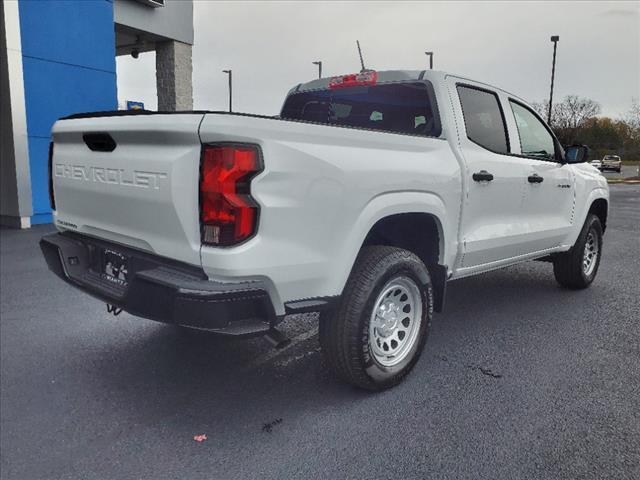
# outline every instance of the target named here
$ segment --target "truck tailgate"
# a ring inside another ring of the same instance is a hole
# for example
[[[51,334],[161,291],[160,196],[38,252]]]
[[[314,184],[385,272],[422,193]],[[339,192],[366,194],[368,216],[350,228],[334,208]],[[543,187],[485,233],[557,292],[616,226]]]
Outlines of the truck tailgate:
[[[199,169],[201,148],[198,130],[203,115],[199,113],[187,114],[171,114],[107,116],[61,120],[55,124],[52,132],[53,144],[52,173],[55,204],[54,220],[58,228],[71,230],[112,241],[192,264],[200,266],[199,200],[198,193]]]

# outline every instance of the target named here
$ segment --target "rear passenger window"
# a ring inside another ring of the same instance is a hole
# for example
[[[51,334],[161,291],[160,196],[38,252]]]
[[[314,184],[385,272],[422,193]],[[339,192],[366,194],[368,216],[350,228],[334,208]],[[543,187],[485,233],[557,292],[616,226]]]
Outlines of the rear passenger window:
[[[509,153],[509,147],[506,126],[497,95],[491,92],[470,87],[459,85],[457,88],[461,103],[468,138],[479,145],[489,150],[499,153]]]

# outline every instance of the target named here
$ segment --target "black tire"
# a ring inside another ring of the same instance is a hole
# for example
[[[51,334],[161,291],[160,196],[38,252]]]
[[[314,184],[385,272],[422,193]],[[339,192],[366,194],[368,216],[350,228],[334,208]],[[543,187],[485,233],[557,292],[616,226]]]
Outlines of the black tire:
[[[383,246],[370,246],[362,249],[356,261],[338,306],[332,311],[323,312],[320,317],[319,338],[323,353],[330,368],[339,378],[360,388],[376,391],[392,387],[401,382],[418,361],[426,341],[433,312],[433,293],[429,272],[421,260],[411,252],[398,248]],[[371,350],[369,342],[371,316],[384,289],[396,279],[408,279],[414,283],[421,309],[421,315],[416,308],[415,312],[416,318],[420,318],[420,324],[415,326],[416,332],[414,339],[406,349],[401,361],[397,365],[389,366],[382,365]]]
[[[602,254],[603,238],[603,234],[601,222],[597,216],[589,213],[575,244],[569,251],[559,254],[554,255],[553,267],[556,280],[561,286],[572,289],[582,289],[588,287],[594,280],[598,270]],[[589,271],[585,271],[584,262],[584,256],[587,240],[590,234],[594,235],[598,248],[594,258],[595,264]]]

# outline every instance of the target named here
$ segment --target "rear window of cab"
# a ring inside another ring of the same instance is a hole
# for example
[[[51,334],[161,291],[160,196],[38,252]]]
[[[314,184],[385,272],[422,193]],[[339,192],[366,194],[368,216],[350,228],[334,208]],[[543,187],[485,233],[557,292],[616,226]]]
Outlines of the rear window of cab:
[[[318,123],[332,125],[430,137],[439,137],[442,131],[433,89],[429,82],[423,81],[412,83],[396,83],[301,92],[290,95],[286,100],[281,112],[281,118],[285,119]]]

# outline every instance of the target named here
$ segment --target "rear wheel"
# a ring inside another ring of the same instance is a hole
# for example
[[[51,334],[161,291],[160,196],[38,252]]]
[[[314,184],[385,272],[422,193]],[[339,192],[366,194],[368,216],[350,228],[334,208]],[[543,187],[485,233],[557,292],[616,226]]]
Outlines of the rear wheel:
[[[416,363],[424,346],[432,316],[433,296],[430,278],[426,267],[418,257],[408,251],[392,247],[375,246],[362,248],[336,311],[323,312],[320,319],[320,343],[327,362],[332,370],[342,379],[358,387],[378,391],[396,385],[406,376]]]
[[[596,276],[600,261],[602,250],[602,226],[598,217],[589,213],[582,230],[575,244],[569,251],[555,255],[553,264],[555,277],[559,284],[565,287],[575,289],[580,289],[588,287],[592,282]]]

